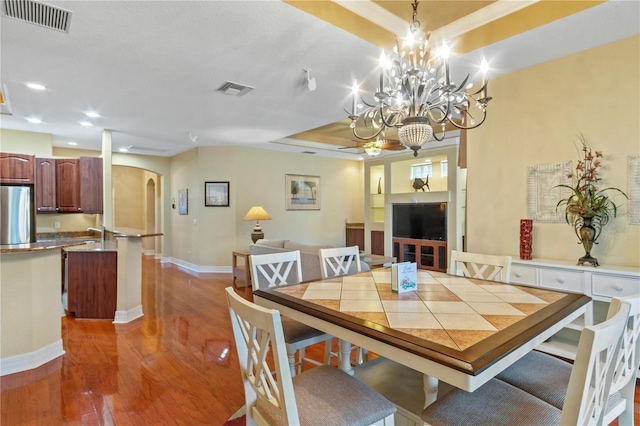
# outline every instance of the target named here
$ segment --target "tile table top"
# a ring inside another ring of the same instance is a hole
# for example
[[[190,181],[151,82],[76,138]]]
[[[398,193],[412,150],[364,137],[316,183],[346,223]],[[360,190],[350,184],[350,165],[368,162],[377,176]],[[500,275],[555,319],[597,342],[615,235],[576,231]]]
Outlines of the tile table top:
[[[588,302],[590,298],[580,295],[454,276],[432,271],[418,270],[418,290],[399,294],[391,292],[391,275],[389,267],[364,272],[354,275],[258,291],[263,298],[268,292],[281,303],[376,338],[392,336],[396,345],[403,341],[410,347],[419,347],[469,362],[477,360],[503,343],[533,335],[538,324],[549,324]],[[510,350],[506,344],[505,351]]]

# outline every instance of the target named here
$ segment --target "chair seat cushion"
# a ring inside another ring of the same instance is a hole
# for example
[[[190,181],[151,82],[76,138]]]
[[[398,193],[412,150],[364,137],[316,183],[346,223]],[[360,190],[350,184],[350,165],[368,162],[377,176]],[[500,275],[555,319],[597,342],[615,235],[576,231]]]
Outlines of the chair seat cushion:
[[[370,425],[394,413],[397,409],[394,405],[378,393],[351,376],[334,367],[324,365],[307,370],[293,378],[293,385],[300,425],[310,426],[347,425],[351,426]],[[285,425],[284,419],[280,418],[271,404],[259,398],[256,405],[258,409],[270,425]]]
[[[324,365],[304,372],[293,378],[294,391],[301,425],[370,425],[396,412],[396,407],[384,397],[355,378],[334,367]]]
[[[314,328],[306,325],[287,317],[281,316],[285,342],[290,344],[302,341],[307,339],[325,334],[321,331]]]
[[[547,354],[536,351],[532,351],[508,368],[496,376],[496,378],[519,388],[560,409],[563,407],[572,368],[572,364]]]
[[[561,410],[507,383],[493,379],[488,382],[474,392],[467,392],[457,389],[450,392],[437,400],[426,408],[421,415],[422,420],[434,426],[448,426],[487,425],[493,426],[534,425],[538,426],[549,425],[559,425]]]

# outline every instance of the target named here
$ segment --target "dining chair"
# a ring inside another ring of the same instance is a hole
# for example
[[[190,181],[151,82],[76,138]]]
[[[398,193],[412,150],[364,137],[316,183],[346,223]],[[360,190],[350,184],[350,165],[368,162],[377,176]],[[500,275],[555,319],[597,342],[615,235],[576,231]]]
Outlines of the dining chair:
[[[247,425],[393,425],[396,407],[381,395],[353,377],[336,368],[324,365],[310,369],[292,378],[285,353],[284,331],[279,311],[265,308],[247,301],[236,293],[232,287],[227,287],[226,292],[244,388]],[[275,366],[275,375],[270,372]]]
[[[296,284],[302,281],[300,251],[293,251],[258,255],[250,255],[249,260],[252,271],[252,285],[253,291],[263,288],[270,288],[288,284]],[[292,377],[304,370],[304,363],[308,362],[317,365],[322,365],[317,361],[305,357],[305,350],[308,346],[325,341],[325,346],[330,346],[333,336],[284,316],[282,320],[290,368]],[[295,355],[299,350],[299,360],[297,363]]]
[[[613,316],[620,308],[621,303],[628,304],[630,308],[629,316],[621,343],[621,347],[616,362],[607,407],[604,417],[604,424],[610,424],[616,417],[621,426],[634,424],[634,402],[635,382],[640,366],[640,293],[634,296],[623,298],[613,298],[609,307],[608,318]],[[540,352],[532,351],[496,377],[501,380],[519,388],[561,409],[564,403],[572,367],[570,363]]]
[[[323,248],[319,249],[319,255],[321,267],[321,273],[322,279],[326,279],[336,277],[348,275],[361,272],[362,268],[360,259],[359,246],[349,246],[351,247],[327,248]],[[352,351],[356,350],[356,359],[355,364],[359,365],[368,360],[368,351],[359,346],[352,346]],[[330,364],[331,356],[336,356],[340,362],[342,354],[340,348],[342,341],[338,338],[338,352],[332,352],[329,344],[325,349],[325,364]]]
[[[463,252],[452,250],[450,257],[450,263],[449,274],[487,280],[499,281],[505,283],[510,283],[511,256],[502,256]]]
[[[499,425],[529,424],[542,425],[602,425],[615,366],[630,308],[630,304],[620,303],[614,316],[599,325],[584,327],[579,340],[578,349],[568,384],[565,403],[561,409],[517,387],[498,379],[492,379],[475,391],[470,393],[457,389],[450,392],[427,407],[422,413],[421,417],[424,422],[434,425],[461,425],[469,423]]]

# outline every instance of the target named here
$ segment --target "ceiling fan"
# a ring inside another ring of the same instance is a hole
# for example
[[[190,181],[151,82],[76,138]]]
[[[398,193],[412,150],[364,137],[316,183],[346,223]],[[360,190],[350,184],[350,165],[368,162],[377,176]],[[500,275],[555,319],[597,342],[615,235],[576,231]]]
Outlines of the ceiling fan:
[[[398,151],[405,150],[406,146],[402,145],[397,139],[375,139],[377,140],[365,141],[354,140],[355,144],[354,146],[344,147],[338,149],[361,149],[369,155],[374,156],[378,155],[382,150],[394,151]]]

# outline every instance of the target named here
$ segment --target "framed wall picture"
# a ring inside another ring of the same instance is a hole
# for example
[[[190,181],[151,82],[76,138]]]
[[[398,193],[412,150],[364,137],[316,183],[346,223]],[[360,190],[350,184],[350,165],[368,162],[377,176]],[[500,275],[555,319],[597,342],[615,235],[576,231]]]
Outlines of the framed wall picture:
[[[528,167],[528,218],[538,222],[564,222],[565,213],[563,209],[556,209],[557,202],[570,194],[570,190],[566,188],[559,188],[556,186],[561,184],[571,186],[572,182],[568,176],[572,171],[572,161],[567,162],[549,163],[533,165]]]
[[[188,213],[188,189],[179,189],[178,192],[178,213],[181,215],[187,215]]]
[[[287,174],[285,181],[285,188],[286,210],[320,210],[320,176],[311,176]]]
[[[229,184],[228,180],[223,182],[205,182],[205,194],[204,198],[205,202],[205,207],[230,207],[229,194]]]

